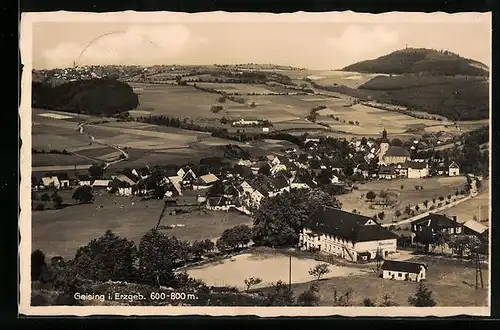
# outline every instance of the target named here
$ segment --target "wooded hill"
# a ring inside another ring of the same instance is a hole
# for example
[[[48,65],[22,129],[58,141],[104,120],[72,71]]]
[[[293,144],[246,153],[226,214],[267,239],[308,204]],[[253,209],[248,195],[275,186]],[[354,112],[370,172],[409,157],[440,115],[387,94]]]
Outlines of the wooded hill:
[[[410,48],[391,53],[373,60],[359,62],[346,67],[342,71],[389,74],[389,76],[378,76],[355,89],[340,85],[328,86],[312,82],[313,86],[317,88],[342,93],[356,98],[362,101],[373,101],[406,107],[409,111],[420,111],[443,116],[452,120],[477,120],[489,118],[489,85],[488,81],[489,71],[488,66],[473,60],[464,58],[451,52],[426,49],[416,49]]]
[[[55,86],[42,82],[32,82],[32,107],[93,115],[111,115],[134,109],[139,105],[138,97],[133,91],[132,87],[125,83],[112,79],[92,79],[88,80],[79,80]]]
[[[348,66],[342,69],[344,71],[350,71],[368,73],[399,74],[410,74],[414,73],[430,75],[447,76],[465,75],[470,76],[489,76],[489,68],[485,65],[477,61],[461,57],[460,55],[447,51],[440,51],[431,49],[419,48],[410,48],[399,50],[373,60],[362,61]]]

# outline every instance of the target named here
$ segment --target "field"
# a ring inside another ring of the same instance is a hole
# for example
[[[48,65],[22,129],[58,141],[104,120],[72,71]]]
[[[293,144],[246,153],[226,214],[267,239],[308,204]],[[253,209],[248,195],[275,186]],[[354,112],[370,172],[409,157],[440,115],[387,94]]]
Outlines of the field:
[[[322,85],[342,85],[346,86],[350,88],[357,88],[377,76],[384,75],[382,74],[369,74],[354,72],[336,71],[330,70],[332,71],[310,71],[307,77],[312,80]]]
[[[342,209],[350,212],[356,210],[367,216],[372,216],[382,211],[386,214],[383,222],[388,223],[395,219],[394,214],[396,210],[403,212],[406,206],[420,204],[425,200],[430,200],[442,196],[446,198],[449,194],[453,195],[457,189],[462,190],[466,181],[465,177],[436,177],[421,179],[380,180],[369,182],[364,184],[358,185],[358,189],[348,194],[337,196],[342,203]],[[377,195],[383,190],[388,190],[392,192],[396,195],[396,202],[391,208],[384,208],[370,209],[371,203],[367,202],[364,197],[368,191],[374,191]],[[416,190],[414,185],[419,185],[423,186],[423,190]],[[452,208],[446,210],[447,214],[452,215]],[[403,189],[400,188],[403,184]]]
[[[464,222],[473,219],[474,216],[479,220],[485,220],[489,219],[490,208],[489,193],[489,180],[482,181],[482,191],[480,194],[473,198],[460,204],[450,208],[440,213],[445,213],[451,215],[456,215],[459,222]],[[485,225],[488,225],[488,222],[481,222]]]
[[[224,92],[230,94],[234,93],[243,94],[256,93],[260,94],[264,94],[273,93],[273,91],[269,89],[269,87],[263,84],[254,84],[232,83],[206,83],[200,82],[202,83],[196,83],[197,86],[204,88],[208,88],[213,89],[220,92]]]
[[[242,254],[220,261],[193,267],[188,267],[187,271],[190,276],[202,280],[209,285],[218,286],[230,286],[245,290],[244,279],[251,277],[257,277],[262,279],[262,283],[252,288],[266,287],[271,286],[278,281],[282,281],[288,284],[290,262],[289,257],[283,254],[266,253],[258,252],[251,252]],[[312,268],[322,262],[311,259],[292,257],[291,261],[292,267],[292,283],[299,283],[311,281],[313,277],[307,273]],[[336,266],[330,266],[331,272],[326,277],[343,277],[361,273],[365,271],[359,268]]]
[[[130,83],[131,87],[142,88],[142,92],[139,95],[139,106],[131,114],[132,116],[157,115],[162,115],[180,118],[222,118],[221,114],[212,113],[210,109],[212,105],[217,104],[217,98],[221,96],[214,93],[202,92],[190,86],[176,86],[168,85],[148,84]],[[227,100],[222,105],[227,109],[231,109],[234,107],[241,107],[241,104]]]
[[[317,122],[323,122],[328,124],[335,130],[340,130],[359,135],[373,136],[379,134],[385,128],[388,132],[396,134],[406,133],[407,129],[419,127],[425,128],[437,125],[441,125],[443,131],[449,129],[443,126],[447,123],[434,120],[423,119],[419,119],[403,114],[379,109],[359,104],[349,107],[344,107],[340,106],[333,107],[329,105],[327,109],[318,111],[318,117]],[[350,121],[355,122],[359,122],[359,125],[354,125],[347,123]],[[339,117],[340,121],[331,118],[331,116]]]
[[[142,236],[156,225],[164,202],[160,200],[141,201],[137,198],[110,196],[104,190],[99,193],[95,193],[96,199],[93,204],[74,205],[58,210],[32,211],[32,249],[42,249],[49,258],[58,255],[68,258],[73,258],[78,248],[101,236],[109,229],[121,236],[132,240],[138,244]],[[238,224],[249,224],[253,221],[247,216],[234,213],[224,213],[205,210],[200,211],[195,210],[188,214],[170,215],[168,208],[162,220],[160,225],[181,224],[186,226],[167,230],[164,232],[184,240],[213,239],[219,237],[223,230]],[[65,203],[71,204],[71,192],[61,190],[60,194]],[[101,204],[103,208],[98,208]]]
[[[417,258],[429,265],[426,281],[438,306],[442,307],[461,306],[488,306],[488,285],[489,271],[485,265],[482,271],[485,287],[475,290],[475,268],[471,262],[457,261],[428,257]],[[333,293],[335,289],[340,295],[345,293],[348,289],[352,289],[351,302],[356,306],[363,306],[363,298],[370,298],[380,304],[383,300],[383,296],[387,294],[391,297],[391,300],[401,306],[408,306],[408,297],[414,294],[418,284],[413,282],[385,280],[371,274],[343,277],[335,277],[319,281],[320,306],[334,306]],[[296,295],[308,289],[311,283],[292,284],[292,289]]]
[[[64,165],[68,166],[73,165],[86,165],[92,162],[87,159],[74,155],[52,154],[32,154],[32,166],[35,167],[50,166],[54,164]]]

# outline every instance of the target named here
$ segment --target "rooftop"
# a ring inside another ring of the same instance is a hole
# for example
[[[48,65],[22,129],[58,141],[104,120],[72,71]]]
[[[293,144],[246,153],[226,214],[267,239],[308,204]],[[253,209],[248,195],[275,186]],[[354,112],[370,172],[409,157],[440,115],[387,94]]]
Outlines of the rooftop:
[[[405,148],[398,146],[391,146],[389,148],[384,156],[404,157],[409,157],[410,155],[410,154]]]
[[[320,207],[312,214],[306,223],[305,227],[322,233],[344,238],[356,242],[361,242],[391,239],[396,239],[398,236],[389,230],[381,226],[371,218],[357,214],[344,211],[330,207]]]
[[[403,261],[385,260],[382,266],[382,270],[395,271],[405,272],[410,273],[416,273],[416,274],[420,273],[422,265],[423,266],[427,268],[426,264],[413,262]]]

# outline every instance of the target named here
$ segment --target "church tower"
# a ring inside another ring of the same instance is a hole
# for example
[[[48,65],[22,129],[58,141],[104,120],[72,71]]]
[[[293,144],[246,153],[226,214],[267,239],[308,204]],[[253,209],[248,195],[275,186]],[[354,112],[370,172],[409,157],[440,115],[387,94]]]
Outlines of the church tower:
[[[380,144],[379,159],[379,161],[383,161],[383,158],[384,156],[387,152],[389,148],[389,141],[387,136],[387,132],[384,127],[384,129],[382,133],[382,138]]]

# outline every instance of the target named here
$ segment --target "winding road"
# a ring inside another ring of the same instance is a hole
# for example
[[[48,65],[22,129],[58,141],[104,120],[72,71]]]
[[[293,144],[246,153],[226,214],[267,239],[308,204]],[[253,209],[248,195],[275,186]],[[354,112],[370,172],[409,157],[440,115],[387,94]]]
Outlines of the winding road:
[[[119,147],[114,145],[107,144],[103,142],[96,141],[95,137],[89,133],[85,131],[85,125],[92,124],[90,123],[78,123],[77,128],[81,134],[87,134],[93,143],[113,148],[114,149],[121,153],[124,157],[124,158],[119,157],[119,158],[113,161],[104,163],[104,168],[106,168],[112,165],[127,159],[129,158],[129,154]],[[93,159],[82,155],[77,154],[80,156],[97,162],[101,161],[97,159]]]

